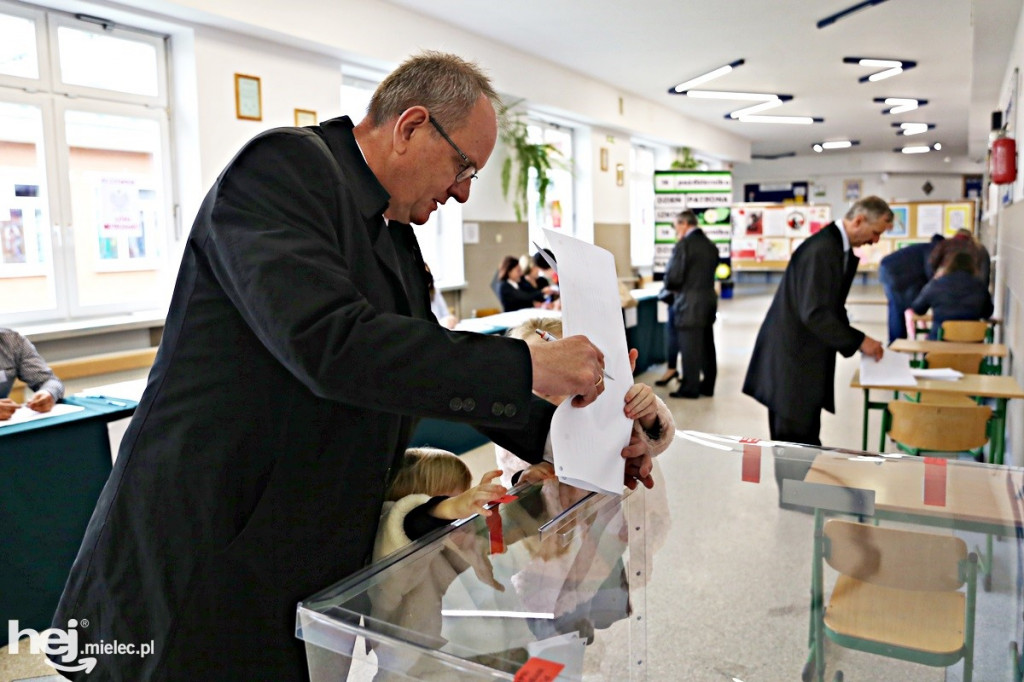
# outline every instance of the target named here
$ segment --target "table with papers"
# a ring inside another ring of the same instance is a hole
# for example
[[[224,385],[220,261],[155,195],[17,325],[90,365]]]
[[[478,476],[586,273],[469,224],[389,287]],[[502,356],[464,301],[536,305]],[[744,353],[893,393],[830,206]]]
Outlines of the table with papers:
[[[990,453],[993,462],[999,464],[1003,462],[1005,450],[1006,401],[1013,398],[1024,398],[1024,390],[1012,376],[1004,376],[977,374],[966,374],[956,379],[910,376],[910,381],[898,370],[892,370],[893,366],[900,367],[900,358],[890,358],[886,363],[886,357],[903,355],[892,352],[886,352],[881,363],[875,363],[869,358],[862,358],[861,368],[852,377],[850,387],[863,389],[864,395],[862,446],[866,450],[868,438],[869,411],[873,409],[884,410],[889,402],[871,401],[869,393],[871,389],[897,391],[912,389],[916,392],[930,392],[940,394],[990,398],[994,400],[991,428]],[[885,435],[884,430],[880,436],[879,450],[884,450]],[[866,368],[871,375],[864,377]]]

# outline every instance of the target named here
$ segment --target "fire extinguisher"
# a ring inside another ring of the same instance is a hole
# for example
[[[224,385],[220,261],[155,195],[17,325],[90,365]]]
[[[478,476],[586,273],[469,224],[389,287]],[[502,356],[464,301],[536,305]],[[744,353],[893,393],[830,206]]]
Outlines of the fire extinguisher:
[[[1001,135],[992,142],[991,157],[991,181],[995,184],[1005,184],[1014,182],[1017,175],[1015,139]]]

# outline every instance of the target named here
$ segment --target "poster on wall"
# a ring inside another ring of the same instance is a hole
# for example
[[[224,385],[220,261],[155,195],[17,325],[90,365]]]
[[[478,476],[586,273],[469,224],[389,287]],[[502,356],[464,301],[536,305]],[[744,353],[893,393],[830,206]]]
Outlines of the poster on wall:
[[[140,217],[139,192],[135,179],[124,177],[101,177],[99,185],[100,238],[137,237],[142,236]]]
[[[953,235],[960,229],[967,229],[973,231],[972,211],[973,205],[969,203],[958,203],[944,205],[943,226],[943,232],[945,236],[949,237]]]
[[[736,207],[734,206],[731,211],[732,225],[733,228],[732,233],[733,237],[741,237],[763,235],[763,207],[757,207],[744,206]]]
[[[655,198],[655,242],[653,272],[656,280],[663,279],[665,270],[676,240],[674,221],[679,212],[686,209],[694,210],[698,217],[698,224],[712,228],[709,238],[717,242],[729,239],[730,213],[729,208],[732,202],[732,174],[728,171],[656,170],[654,176]],[[725,253],[729,254],[729,248],[726,244]],[[719,245],[720,254],[723,247]]]
[[[909,207],[906,205],[891,204],[890,207],[894,214],[893,223],[893,227],[888,231],[887,236],[892,237],[906,237],[909,233]]]
[[[920,204],[916,206],[916,227],[917,237],[924,238],[929,238],[934,235],[941,234],[943,225],[943,208],[941,204]]]
[[[811,206],[807,208],[808,220],[808,233],[813,235],[825,227],[832,221],[831,212],[831,205]]]

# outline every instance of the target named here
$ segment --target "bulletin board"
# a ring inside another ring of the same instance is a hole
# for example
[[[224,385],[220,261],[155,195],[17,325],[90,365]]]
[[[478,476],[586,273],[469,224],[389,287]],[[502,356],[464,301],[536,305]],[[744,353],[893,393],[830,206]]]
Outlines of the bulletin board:
[[[733,236],[732,243],[732,264],[735,271],[762,271],[783,270],[788,265],[789,257],[805,239],[829,224],[832,220],[830,205],[786,205],[739,203],[731,207]],[[858,269],[862,271],[876,270],[882,258],[903,246],[928,240],[937,233],[949,238],[961,227],[975,232],[976,200],[964,200],[954,202],[894,202],[889,204],[895,214],[893,228],[884,234],[877,244],[860,246],[854,250],[860,259]]]

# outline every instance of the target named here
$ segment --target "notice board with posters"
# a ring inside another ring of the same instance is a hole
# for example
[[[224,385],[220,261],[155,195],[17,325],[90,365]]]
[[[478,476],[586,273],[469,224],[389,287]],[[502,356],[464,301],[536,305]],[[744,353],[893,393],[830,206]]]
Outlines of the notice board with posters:
[[[676,216],[682,211],[688,209],[694,211],[698,219],[698,225],[719,248],[719,262],[728,264],[731,257],[731,245],[732,229],[730,219],[730,207],[732,203],[732,173],[728,171],[667,170],[655,172],[655,244],[653,270],[655,280],[664,279],[664,274],[674,246],[677,240],[674,225]]]

